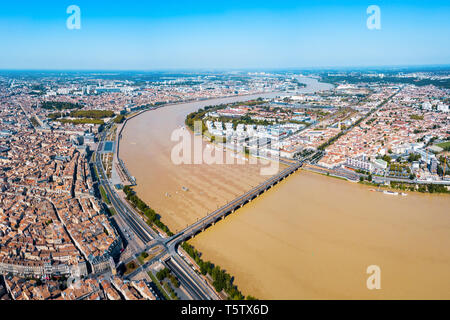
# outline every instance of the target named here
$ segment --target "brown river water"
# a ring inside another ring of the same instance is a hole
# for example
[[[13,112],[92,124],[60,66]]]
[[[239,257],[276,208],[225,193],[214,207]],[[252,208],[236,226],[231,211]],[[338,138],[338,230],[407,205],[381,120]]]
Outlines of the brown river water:
[[[223,164],[209,164],[205,162],[198,164],[193,164],[197,155],[205,154],[205,149],[212,154],[216,147],[204,142],[201,148],[195,148],[194,143],[190,143],[191,159],[192,164],[178,164],[172,160],[173,148],[180,144],[180,140],[172,141],[172,135],[176,132],[183,132],[180,128],[184,126],[186,115],[202,107],[218,104],[258,98],[262,96],[276,96],[273,94],[252,96],[228,98],[174,105],[144,113],[128,121],[122,133],[122,139],[120,145],[120,156],[130,172],[137,180],[136,193],[162,216],[162,221],[168,225],[172,231],[178,231],[206,215],[262,182],[269,177],[260,174],[262,168],[270,169],[270,164],[266,161],[258,160],[256,164],[249,164],[242,155],[232,152],[228,153],[220,152]],[[193,140],[193,136],[187,128],[184,132]],[[196,137],[197,141],[202,142],[202,138]]]
[[[290,177],[260,197],[190,241],[203,254],[203,258],[218,264],[235,277],[235,282],[246,296],[250,294],[262,299],[450,299],[450,197],[409,193],[408,197],[392,196],[370,191],[368,187],[303,171]],[[160,214],[164,222],[174,231],[180,230],[265,179],[260,173],[261,167],[267,167],[267,163],[231,165],[186,164],[176,165],[171,160],[171,151],[177,143],[170,140],[173,131],[183,125],[187,114],[203,106],[253,98],[238,97],[170,106],[145,113],[129,121],[123,133],[119,154],[138,183],[137,194]],[[369,275],[366,271],[372,264],[380,267],[381,290],[368,290],[366,284]],[[314,91],[316,82],[312,81]]]

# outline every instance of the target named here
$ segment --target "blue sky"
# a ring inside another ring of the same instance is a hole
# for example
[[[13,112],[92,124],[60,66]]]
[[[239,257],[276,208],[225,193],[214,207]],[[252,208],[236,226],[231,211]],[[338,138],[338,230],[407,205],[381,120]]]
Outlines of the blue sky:
[[[450,18],[450,1],[402,1],[398,0],[382,1],[322,1],[318,0],[276,1],[213,1],[160,0],[156,1],[133,0],[121,1],[92,1],[71,0],[72,1],[2,1],[0,8],[0,69],[56,69],[125,70],[241,68],[285,68],[396,65],[450,64]],[[370,30],[366,28],[367,7],[374,4],[381,8],[381,30]],[[73,4],[81,8],[81,30],[66,29],[67,7]]]

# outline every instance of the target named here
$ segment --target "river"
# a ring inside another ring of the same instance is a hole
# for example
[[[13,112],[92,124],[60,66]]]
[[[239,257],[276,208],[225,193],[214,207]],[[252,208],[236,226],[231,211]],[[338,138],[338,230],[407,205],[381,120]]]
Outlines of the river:
[[[218,264],[236,277],[235,282],[244,293],[267,299],[413,299],[450,298],[450,216],[448,212],[449,197],[414,194],[404,197],[396,197],[370,191],[367,187],[307,172],[301,172],[290,177],[250,204],[190,241],[208,259]],[[260,175],[261,165],[176,165],[171,160],[171,152],[176,142],[170,141],[173,131],[183,125],[186,115],[204,106],[251,99],[272,94],[229,98],[175,105],[144,113],[129,121],[123,133],[120,154],[130,171],[137,179],[136,191],[140,197],[161,214],[163,220],[174,232],[193,222],[267,178]],[[381,268],[381,290],[368,290],[366,268],[375,264]],[[314,79],[304,78],[308,85],[303,92],[313,92],[331,87]]]
[[[137,180],[136,193],[162,216],[162,221],[168,225],[172,231],[178,231],[199,219],[265,180],[267,176],[261,175],[261,170],[271,168],[267,162],[260,161],[256,164],[236,164],[241,159],[241,155],[225,154],[221,155],[224,163],[235,163],[231,165],[201,163],[196,165],[188,164],[179,164],[172,162],[172,151],[178,143],[171,140],[172,134],[182,126],[188,114],[206,106],[256,99],[260,97],[272,98],[283,94],[281,93],[264,93],[252,95],[231,97],[172,105],[146,112],[129,120],[122,133],[122,139],[120,145],[120,156],[130,172]],[[299,91],[306,93],[329,89],[332,85],[321,83],[311,78],[299,78],[308,85]],[[195,152],[193,146],[191,151],[193,163],[194,154],[205,153],[205,148],[212,148],[205,143],[202,147]]]

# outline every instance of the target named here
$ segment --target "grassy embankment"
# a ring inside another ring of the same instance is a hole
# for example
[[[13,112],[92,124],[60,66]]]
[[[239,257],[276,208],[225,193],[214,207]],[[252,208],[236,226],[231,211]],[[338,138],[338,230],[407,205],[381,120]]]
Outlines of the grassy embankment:
[[[147,219],[147,224],[151,226],[155,225],[157,227],[168,235],[169,237],[174,235],[166,225],[162,222],[159,214],[158,214],[143,201],[137,196],[133,189],[129,186],[124,186],[123,190],[126,196],[126,199],[130,202],[132,206],[140,211]]]

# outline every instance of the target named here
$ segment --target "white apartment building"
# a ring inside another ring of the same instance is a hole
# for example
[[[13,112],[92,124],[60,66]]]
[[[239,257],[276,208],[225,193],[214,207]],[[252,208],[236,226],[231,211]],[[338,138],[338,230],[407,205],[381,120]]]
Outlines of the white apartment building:
[[[350,157],[346,159],[345,165],[348,166],[352,168],[364,170],[370,172],[372,172],[374,168],[374,165],[370,162],[367,160],[365,156],[361,156],[363,157],[354,158],[350,158]]]

